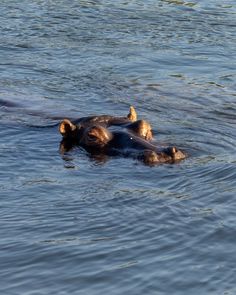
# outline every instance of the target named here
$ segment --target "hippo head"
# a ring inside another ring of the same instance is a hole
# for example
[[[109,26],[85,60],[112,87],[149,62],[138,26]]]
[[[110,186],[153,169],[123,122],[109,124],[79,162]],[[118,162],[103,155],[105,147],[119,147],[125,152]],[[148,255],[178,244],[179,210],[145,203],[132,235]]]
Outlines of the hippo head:
[[[99,125],[93,125],[95,126],[90,126],[87,128],[85,130],[82,137],[81,136],[80,144],[87,147],[94,148],[101,148],[105,146],[112,138],[112,133],[107,129]]]

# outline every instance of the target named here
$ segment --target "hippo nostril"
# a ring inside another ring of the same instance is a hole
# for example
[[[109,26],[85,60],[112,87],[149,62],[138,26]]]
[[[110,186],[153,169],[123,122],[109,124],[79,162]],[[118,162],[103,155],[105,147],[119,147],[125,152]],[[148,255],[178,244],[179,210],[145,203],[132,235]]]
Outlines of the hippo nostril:
[[[174,147],[169,147],[165,149],[164,152],[168,155],[172,157],[176,152],[176,148]]]

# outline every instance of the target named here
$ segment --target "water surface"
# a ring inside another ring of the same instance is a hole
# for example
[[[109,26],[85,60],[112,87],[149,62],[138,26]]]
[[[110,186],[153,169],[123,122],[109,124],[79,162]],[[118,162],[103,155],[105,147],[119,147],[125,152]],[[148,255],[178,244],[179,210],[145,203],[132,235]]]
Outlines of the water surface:
[[[1,234],[0,273],[2,294],[59,294],[219,294],[235,294],[236,250],[235,225],[236,163],[235,151],[236,138],[236,70],[236,6],[233,0],[195,1],[150,0],[146,1],[82,1],[7,0],[1,1],[0,34],[0,146]],[[161,144],[173,144],[187,151],[190,157],[179,164],[148,167],[132,159],[110,158],[103,162],[92,159],[81,148],[75,148],[63,157],[59,152],[60,136],[55,125],[58,121],[55,117],[77,117],[92,114],[108,113],[122,116],[126,114],[130,105],[135,105],[140,118],[148,119],[153,126],[156,141]]]

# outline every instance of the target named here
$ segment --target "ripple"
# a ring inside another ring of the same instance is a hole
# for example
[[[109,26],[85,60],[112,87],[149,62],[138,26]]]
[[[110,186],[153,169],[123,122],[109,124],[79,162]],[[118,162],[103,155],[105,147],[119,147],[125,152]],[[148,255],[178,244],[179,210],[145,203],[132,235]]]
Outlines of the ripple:
[[[1,196],[1,286],[5,294],[33,293],[88,294],[177,294],[189,293],[214,294],[235,293],[235,193],[235,69],[235,6],[232,0],[188,1],[106,1],[24,1],[20,3],[13,0],[1,2],[2,17],[0,21],[1,33],[0,125],[1,175],[0,180]],[[189,157],[179,164],[148,167],[134,160],[115,157],[102,162],[90,157],[78,147],[62,158],[58,151],[60,138],[55,125],[61,116],[77,117],[89,114],[111,113],[117,115],[125,115],[130,104],[136,107],[139,117],[150,121],[155,132],[155,142],[159,145],[175,145],[187,151]]]

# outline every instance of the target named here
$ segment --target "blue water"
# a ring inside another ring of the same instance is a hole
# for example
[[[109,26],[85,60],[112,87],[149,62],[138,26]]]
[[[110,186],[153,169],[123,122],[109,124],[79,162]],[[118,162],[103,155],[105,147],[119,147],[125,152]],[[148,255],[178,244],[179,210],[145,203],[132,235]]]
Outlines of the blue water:
[[[177,0],[85,1],[3,0],[0,4],[0,74],[0,237],[0,291],[4,295],[85,294],[93,295],[104,294],[181,294],[236,294],[236,199],[236,131],[236,6],[233,0],[191,1]],[[127,114],[130,105],[135,106],[139,116],[152,124],[157,144],[171,144],[186,150],[190,156],[179,164],[148,167],[132,159],[115,158],[93,159],[83,149],[75,148],[63,156],[58,152],[61,138],[57,129],[58,117],[76,117],[102,113],[122,116]]]

